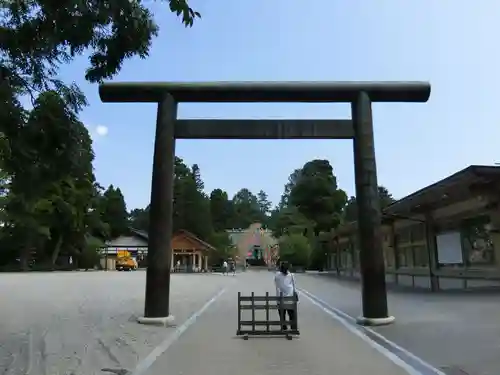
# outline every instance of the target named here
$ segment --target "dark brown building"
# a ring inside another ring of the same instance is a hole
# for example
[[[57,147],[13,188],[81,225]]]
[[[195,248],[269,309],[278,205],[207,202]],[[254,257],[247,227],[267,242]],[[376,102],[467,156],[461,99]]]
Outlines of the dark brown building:
[[[460,289],[500,287],[500,167],[472,165],[436,183],[426,187],[395,202],[383,210],[383,230],[382,230],[387,282],[411,287],[433,289]],[[340,276],[359,277],[359,250],[357,244],[357,223],[353,222],[340,227],[333,235],[327,268]]]

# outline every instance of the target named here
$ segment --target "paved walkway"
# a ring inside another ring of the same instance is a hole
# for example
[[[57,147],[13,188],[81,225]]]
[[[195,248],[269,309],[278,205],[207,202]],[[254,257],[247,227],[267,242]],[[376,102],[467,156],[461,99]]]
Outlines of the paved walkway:
[[[151,366],[135,372],[147,375],[159,375],[202,374],[206,375],[245,374],[285,374],[289,375],[300,374],[329,375],[333,373],[355,375],[405,375],[407,372],[320,309],[303,296],[300,301],[299,312],[299,328],[302,336],[289,341],[284,338],[250,338],[247,342],[235,336],[237,325],[237,292],[248,293],[253,292],[257,293],[274,292],[272,281],[273,274],[265,272],[256,273],[250,272],[243,274],[238,274],[227,287],[225,292],[199,316],[195,322],[173,341],[168,343],[157,350],[157,357]]]
[[[448,375],[500,375],[500,317],[499,313],[500,293],[465,292],[461,293],[433,293],[413,291],[388,291],[389,312],[396,317],[396,322],[392,325],[372,328],[375,331]],[[330,276],[300,274],[298,278],[298,286],[320,298],[330,306],[355,318],[361,310],[360,283],[342,280]],[[403,355],[405,362],[409,355]]]

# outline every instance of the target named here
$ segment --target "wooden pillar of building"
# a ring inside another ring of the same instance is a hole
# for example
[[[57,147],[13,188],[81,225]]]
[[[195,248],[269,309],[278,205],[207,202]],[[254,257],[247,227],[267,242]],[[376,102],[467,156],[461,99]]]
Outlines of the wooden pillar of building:
[[[439,279],[436,274],[438,268],[438,264],[437,251],[435,223],[432,214],[427,212],[425,215],[425,223],[426,243],[428,255],[429,271],[430,282],[431,290],[434,292],[439,290]]]
[[[201,250],[198,254],[198,270],[201,270],[202,268],[202,262],[203,254]]]
[[[493,203],[490,204],[490,222],[491,228],[490,235],[493,245],[493,249],[494,253],[493,255],[495,263],[495,268],[500,271],[500,206],[497,202],[497,199],[500,200],[500,198],[495,195],[492,198]]]

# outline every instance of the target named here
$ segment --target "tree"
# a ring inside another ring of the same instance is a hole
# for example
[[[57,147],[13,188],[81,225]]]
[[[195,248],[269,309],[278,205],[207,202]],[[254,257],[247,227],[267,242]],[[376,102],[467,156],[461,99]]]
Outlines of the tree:
[[[93,237],[101,241],[106,240],[111,238],[111,229],[109,224],[104,221],[101,212],[102,212],[103,196],[104,189],[99,183],[95,182],[93,188],[93,193],[90,203],[89,201],[90,207],[87,213],[87,226],[88,234]]]
[[[299,168],[293,171],[288,178],[288,182],[285,184],[284,191],[281,197],[280,201],[278,205],[278,209],[282,209],[288,205],[289,201],[290,194],[293,188],[296,184],[301,174],[302,170],[303,169]]]
[[[92,168],[93,155],[91,139],[85,126],[77,119],[76,114],[67,108],[63,100],[54,91],[47,91],[37,98],[31,111],[22,113],[17,124],[11,123],[3,129],[9,134],[8,141],[9,147],[2,161],[4,171],[9,175],[8,194],[4,202],[6,218],[4,228],[15,238],[17,233],[23,233],[22,239],[18,238],[17,245],[23,268],[27,267],[29,256],[35,248],[44,249],[37,254],[41,260],[48,256],[53,265],[62,250],[77,251],[85,240],[85,234],[91,224],[89,212],[91,211],[95,192],[95,179]]]
[[[187,230],[205,240],[212,234],[213,230],[211,214],[211,200],[203,193],[203,182],[198,164],[195,164],[190,169],[181,158],[175,156],[174,177],[173,225],[173,231],[177,231],[182,229]],[[149,205],[144,209],[133,209],[128,216],[130,226],[136,229],[145,230],[149,230],[149,215],[150,207]]]
[[[124,197],[120,189],[110,185],[103,195],[100,207],[102,218],[102,220],[108,224],[110,228],[110,237],[115,238],[126,233],[127,233],[129,224],[128,216],[129,217],[127,210]]]
[[[199,166],[197,164],[193,164],[192,168],[192,174],[196,184],[197,189],[199,192],[203,192],[204,187],[204,183],[201,177],[201,174]]]
[[[132,228],[140,230],[147,231],[149,230],[149,213],[150,207],[149,205],[144,209],[135,209],[130,212],[129,217],[129,224]]]
[[[358,216],[357,207],[357,202],[356,197],[352,196],[348,200],[344,210],[344,221],[349,222],[356,221]],[[388,189],[383,186],[378,186],[378,192],[381,210],[382,210],[389,205],[395,202],[395,200],[388,190]]]
[[[344,221],[347,222],[351,222],[356,221],[358,216],[357,211],[357,201],[355,196],[351,196],[348,200],[345,207],[344,208]]]
[[[2,19],[0,23],[2,35],[0,70],[19,94],[31,94],[34,100],[36,93],[53,89],[75,109],[85,104],[85,97],[75,84],[67,86],[57,78],[60,65],[71,61],[78,55],[89,54],[90,66],[86,69],[85,77],[88,82],[98,82],[112,77],[118,73],[125,59],[136,56],[147,58],[152,40],[158,33],[158,28],[150,11],[138,1],[120,0],[87,1],[65,0],[56,3],[46,0],[4,2],[2,6]],[[170,10],[180,16],[184,25],[191,26],[199,14],[189,7],[187,0],[169,0]]]
[[[247,189],[243,188],[236,193],[232,200],[233,205],[234,209],[234,226],[237,228],[247,228],[253,223],[257,222],[261,222],[265,219],[262,214],[260,210],[257,197]]]
[[[311,252],[310,256],[309,269],[323,270],[327,262],[327,257],[330,252],[329,244],[331,243],[331,233],[327,232],[321,232],[318,236],[314,237],[313,241],[310,241],[311,245]]]
[[[317,236],[320,231],[328,231],[332,228],[335,228],[341,221],[341,214],[347,200],[347,197],[344,191],[338,188],[336,178],[333,173],[333,169],[327,160],[312,160],[304,165],[294,185],[291,189],[289,197],[289,204],[297,207],[299,211],[309,220],[314,221],[314,232]]]
[[[279,242],[279,253],[280,261],[286,261],[290,263],[294,268],[306,268],[309,263],[309,259],[311,252],[311,247],[308,238],[300,234],[293,234],[282,237]]]
[[[211,265],[219,265],[225,260],[230,258],[234,258],[236,254],[236,247],[232,243],[227,232],[216,232],[211,235],[209,239],[211,245],[216,249],[211,251],[209,256]]]
[[[295,206],[290,206],[275,212],[271,218],[270,225],[270,229],[272,230],[274,238],[280,238],[283,236],[293,234],[301,234],[305,235],[309,232],[311,232],[314,227],[314,223],[306,218]]]
[[[100,257],[100,249],[104,244],[103,242],[93,237],[89,237],[84,248],[79,256],[79,266],[85,269],[85,270],[92,269],[99,265]]]
[[[75,84],[68,85],[58,79],[58,69],[64,64],[83,54],[90,54],[90,63],[85,75],[86,81],[97,82],[111,78],[119,72],[125,59],[137,56],[147,58],[153,36],[157,35],[158,29],[150,12],[139,1],[119,0],[88,1],[64,0],[58,3],[45,0],[3,2],[1,6],[0,85],[0,170],[2,174],[1,200],[0,204],[2,225],[0,232],[2,254],[21,258],[22,265],[26,270],[30,256],[42,260],[49,257],[53,264],[60,254],[80,255],[84,251],[89,233],[105,237],[110,234],[106,224],[101,221],[101,196],[92,171],[93,156],[91,139],[86,129],[77,117],[77,113],[86,103],[85,97]],[[186,0],[169,0],[170,10],[180,16],[185,26],[191,26],[198,14],[190,8]],[[21,95],[30,95],[34,109],[30,111],[24,110],[19,101]],[[123,217],[120,213],[120,223],[113,222],[115,226],[124,227]]]
[[[271,208],[272,204],[268,199],[268,197],[266,193],[262,190],[260,190],[257,195],[257,201],[259,208],[260,212],[262,216],[267,217],[270,213]]]
[[[174,213],[173,217],[174,231],[182,229],[187,230],[204,240],[208,238],[213,231],[210,213],[210,202],[203,192],[199,190],[199,186],[201,179],[199,172],[199,168],[196,167],[194,171],[185,165],[181,158],[176,158],[175,164],[174,195]],[[197,182],[196,174],[200,180]]]
[[[382,186],[378,186],[378,194],[379,196],[381,209],[383,209],[396,201],[386,187]]]
[[[232,201],[230,201],[226,192],[220,189],[216,189],[211,192],[210,197],[210,210],[212,223],[214,231],[219,232],[229,229],[233,226],[232,220],[233,218],[233,208]]]

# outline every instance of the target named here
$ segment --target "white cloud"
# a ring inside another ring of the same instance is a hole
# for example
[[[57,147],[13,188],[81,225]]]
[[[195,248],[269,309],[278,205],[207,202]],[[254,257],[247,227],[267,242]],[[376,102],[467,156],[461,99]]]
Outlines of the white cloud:
[[[102,125],[98,125],[95,130],[97,135],[103,137],[107,135],[108,133],[108,129],[107,127]]]

